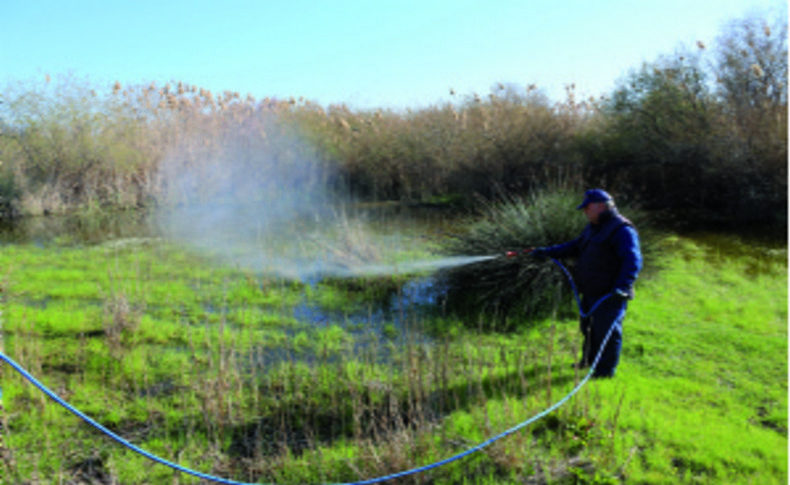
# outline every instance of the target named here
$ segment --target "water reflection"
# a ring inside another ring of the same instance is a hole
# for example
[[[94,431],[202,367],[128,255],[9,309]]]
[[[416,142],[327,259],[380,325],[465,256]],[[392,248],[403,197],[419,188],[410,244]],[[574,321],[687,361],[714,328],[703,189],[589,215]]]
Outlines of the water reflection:
[[[47,216],[27,217],[11,220],[0,219],[0,244],[33,244],[43,248],[52,245],[91,245],[119,239],[149,237],[155,237],[159,232],[151,222],[147,213],[140,211],[126,211],[116,213],[85,216]]]
[[[193,235],[196,226],[206,235],[210,235],[214,238],[237,239],[251,239],[272,231],[283,231],[286,235],[298,232],[305,233],[316,227],[326,226],[343,219],[354,223],[360,221],[373,230],[381,233],[398,234],[402,233],[432,235],[449,231],[457,217],[447,209],[390,203],[373,204],[350,204],[323,207],[321,211],[294,215],[286,219],[261,218],[261,207],[249,206],[234,206],[223,212],[229,217],[204,220],[206,212],[195,209],[187,212],[179,211],[180,220],[169,218],[170,211],[128,211],[82,215],[42,216],[7,219],[0,218],[0,244],[33,244],[44,247],[52,244],[65,245],[98,244],[119,239]]]

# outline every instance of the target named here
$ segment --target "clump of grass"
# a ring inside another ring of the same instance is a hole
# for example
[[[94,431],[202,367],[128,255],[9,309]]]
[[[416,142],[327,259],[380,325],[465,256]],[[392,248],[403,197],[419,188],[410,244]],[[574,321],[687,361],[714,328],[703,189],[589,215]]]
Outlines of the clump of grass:
[[[498,314],[501,318],[499,323],[508,326],[505,318],[517,313],[531,317],[545,316],[563,302],[567,302],[571,294],[565,286],[565,276],[548,261],[526,256],[505,258],[506,251],[518,251],[531,247],[540,247],[573,239],[583,230],[586,220],[575,210],[580,191],[569,188],[537,192],[528,197],[509,196],[498,202],[483,203],[479,215],[470,219],[464,232],[451,236],[446,243],[446,251],[455,255],[499,255],[503,256],[490,261],[453,268],[442,273],[441,278],[448,289],[447,298],[448,307],[468,315],[475,315],[481,312]]]
[[[140,317],[139,312],[135,311],[126,295],[122,293],[118,293],[108,297],[104,306],[104,333],[106,341],[112,355],[120,359],[123,355],[125,349],[129,347],[133,335],[140,325]]]

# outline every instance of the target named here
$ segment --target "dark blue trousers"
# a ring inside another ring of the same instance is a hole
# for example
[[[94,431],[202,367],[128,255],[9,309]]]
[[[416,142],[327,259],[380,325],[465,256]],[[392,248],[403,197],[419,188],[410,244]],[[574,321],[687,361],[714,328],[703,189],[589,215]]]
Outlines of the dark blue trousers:
[[[583,337],[582,365],[590,366],[594,363],[609,329],[614,326],[599,360],[594,370],[593,377],[613,377],[619,362],[623,336],[623,322],[627,307],[627,300],[610,297],[595,309],[592,315],[581,318],[580,327]],[[582,307],[586,313],[599,300],[585,298],[582,302]]]

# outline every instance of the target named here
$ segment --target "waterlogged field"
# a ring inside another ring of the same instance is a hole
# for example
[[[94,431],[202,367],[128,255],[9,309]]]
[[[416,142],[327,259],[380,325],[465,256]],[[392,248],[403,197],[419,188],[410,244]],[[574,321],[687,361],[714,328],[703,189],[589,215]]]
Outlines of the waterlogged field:
[[[66,400],[130,442],[165,459],[199,471],[243,482],[306,483],[351,482],[394,473],[446,459],[522,422],[564,397],[584,378],[569,366],[577,359],[578,325],[571,319],[523,323],[510,333],[494,333],[484,318],[471,326],[449,315],[430,297],[432,269],[441,265],[434,241],[415,237],[389,247],[383,264],[369,244],[367,255],[330,245],[353,260],[401,270],[363,272],[352,278],[327,275],[327,267],[303,277],[268,276],[212,249],[200,251],[154,238],[126,239],[99,244],[14,244],[1,247],[4,352]],[[555,412],[463,459],[401,481],[448,483],[787,483],[787,249],[721,236],[694,237],[664,236],[655,270],[640,281],[626,321],[623,359],[616,379],[590,382]],[[105,437],[43,395],[5,364],[2,368],[3,428],[2,483],[199,483],[199,479],[152,462]]]

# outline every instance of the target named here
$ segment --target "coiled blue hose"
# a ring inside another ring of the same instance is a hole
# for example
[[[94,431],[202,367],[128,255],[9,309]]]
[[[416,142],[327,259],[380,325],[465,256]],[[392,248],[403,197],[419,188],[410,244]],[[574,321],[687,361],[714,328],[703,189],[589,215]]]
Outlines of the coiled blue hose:
[[[523,422],[492,437],[465,451],[440,461],[427,465],[396,473],[371,479],[348,483],[342,485],[365,485],[378,483],[431,470],[462,459],[519,430],[540,419],[560,407],[579,391],[591,377],[601,357],[603,351],[617,322],[624,316],[622,311],[608,331],[588,373],[568,394],[551,406]],[[235,481],[214,476],[190,469],[152,454],[138,447],[106,428],[65,401],[47,388],[17,363],[0,351],[0,360],[3,360],[30,382],[57,403],[99,431],[125,447],[153,461],[184,473],[203,479],[219,483],[233,485],[255,485],[249,483]],[[573,289],[580,315],[586,317],[592,314],[611,294],[605,296],[596,302],[588,312],[583,312],[577,289],[569,272],[560,262],[552,258],[553,262],[564,272]]]

